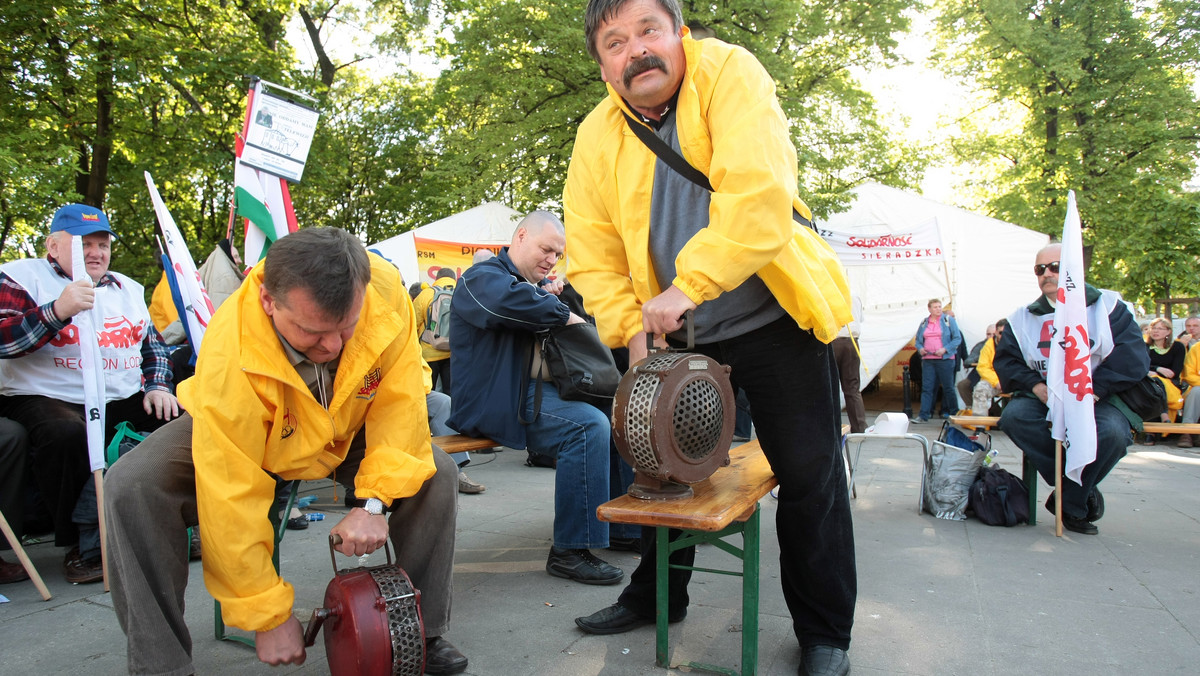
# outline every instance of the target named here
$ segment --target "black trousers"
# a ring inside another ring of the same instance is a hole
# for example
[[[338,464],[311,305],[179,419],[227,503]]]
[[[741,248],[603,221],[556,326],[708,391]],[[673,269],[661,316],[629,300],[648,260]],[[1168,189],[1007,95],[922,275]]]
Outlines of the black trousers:
[[[441,383],[441,392],[452,397],[452,387],[451,360],[449,358],[428,363],[431,370],[431,378],[433,386],[436,388],[439,382]]]
[[[19,540],[24,533],[23,527],[25,506],[24,495],[25,471],[28,452],[27,436],[23,427],[11,420],[0,417],[0,511]],[[0,537],[0,550],[10,549],[7,539]]]
[[[730,366],[734,390],[741,387],[750,399],[752,416],[759,442],[779,482],[776,528],[780,546],[781,583],[799,645],[826,644],[848,649],[857,591],[853,530],[844,466],[839,450],[840,416],[837,372],[831,349],[787,317],[730,340],[696,346],[695,350]],[[656,553],[653,528],[644,528],[641,561],[617,602],[644,617],[654,617]],[[686,588],[691,572],[670,570],[670,616],[678,617],[688,603]],[[694,559],[694,547],[676,552],[671,562],[689,565]]]
[[[78,543],[78,529],[71,516],[85,483],[91,480],[84,406],[35,395],[0,396],[0,414],[22,425],[28,434],[29,448],[29,467],[54,522],[56,546],[72,546]],[[109,402],[106,406],[105,445],[114,437],[116,425],[123,421],[129,421],[136,430],[146,432],[156,429],[165,423],[143,409],[143,394],[140,392],[128,398]]]

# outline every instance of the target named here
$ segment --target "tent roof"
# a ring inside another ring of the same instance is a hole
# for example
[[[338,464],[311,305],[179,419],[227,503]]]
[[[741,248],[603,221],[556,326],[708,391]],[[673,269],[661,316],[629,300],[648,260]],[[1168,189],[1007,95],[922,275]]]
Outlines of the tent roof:
[[[415,237],[432,240],[484,244],[509,244],[516,226],[523,216],[519,212],[498,202],[487,202],[481,205],[419,227],[367,247],[394,262],[406,283],[411,283],[419,278],[419,270],[416,256]]]
[[[823,228],[860,235],[899,234],[934,219],[940,229],[945,261],[916,263],[856,265],[845,266],[851,291],[863,301],[864,316],[859,345],[868,374],[860,380],[864,386],[912,339],[921,320],[927,315],[927,302],[934,297],[953,304],[953,313],[963,333],[968,349],[985,337],[986,326],[1034,299],[1039,292],[1030,268],[1037,250],[1048,242],[1047,235],[877,183],[859,185],[851,208],[818,224]]]

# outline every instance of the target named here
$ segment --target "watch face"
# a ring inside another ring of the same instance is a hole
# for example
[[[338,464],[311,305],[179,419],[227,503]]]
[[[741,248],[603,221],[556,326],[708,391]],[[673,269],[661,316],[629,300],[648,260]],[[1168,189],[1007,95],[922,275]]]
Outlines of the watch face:
[[[379,498],[368,498],[365,502],[364,509],[369,513],[373,515],[381,515],[384,511],[384,504]]]

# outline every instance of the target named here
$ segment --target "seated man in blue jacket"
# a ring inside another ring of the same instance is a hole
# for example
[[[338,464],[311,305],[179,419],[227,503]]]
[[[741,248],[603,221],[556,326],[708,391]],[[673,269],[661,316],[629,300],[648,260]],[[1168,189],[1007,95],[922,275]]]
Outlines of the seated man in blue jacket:
[[[563,283],[545,279],[561,258],[565,247],[564,227],[557,217],[546,211],[534,211],[520,222],[510,245],[497,256],[471,266],[462,274],[451,304],[451,370],[457,377],[449,425],[463,434],[488,437],[498,443],[516,449],[525,448],[557,459],[553,543],[546,566],[548,574],[588,584],[606,585],[620,583],[625,573],[591,553],[589,549],[610,547],[610,524],[598,520],[595,509],[625,488],[610,481],[610,468],[621,461],[610,453],[610,423],[606,413],[586,402],[560,400],[553,382],[542,382],[540,404],[535,412],[535,390],[538,380],[549,380],[535,346],[535,334],[553,327],[586,322],[557,297]]]

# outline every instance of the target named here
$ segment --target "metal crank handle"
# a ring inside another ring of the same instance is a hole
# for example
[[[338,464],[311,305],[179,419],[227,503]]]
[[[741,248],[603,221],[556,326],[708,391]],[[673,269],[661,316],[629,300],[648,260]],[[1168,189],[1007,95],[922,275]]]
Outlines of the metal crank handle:
[[[687,342],[686,346],[682,351],[690,351],[694,350],[695,340],[694,310],[687,310],[681,318],[685,325],[687,334]],[[654,335],[646,332],[647,350],[648,354],[659,350],[654,343]],[[667,347],[666,351],[680,351],[678,349]]]

